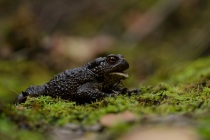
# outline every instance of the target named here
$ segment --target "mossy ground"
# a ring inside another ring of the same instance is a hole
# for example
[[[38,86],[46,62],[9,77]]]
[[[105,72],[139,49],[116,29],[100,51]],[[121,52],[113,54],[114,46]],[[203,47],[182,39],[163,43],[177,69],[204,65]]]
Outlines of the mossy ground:
[[[170,72],[168,77],[163,80],[161,76],[160,70],[156,76],[152,77],[150,81],[158,81],[159,78],[163,83],[156,84],[152,86],[146,85],[142,85],[138,87],[140,91],[138,94],[128,95],[121,95],[114,97],[109,97],[102,100],[90,104],[78,105],[76,103],[54,98],[48,97],[29,98],[25,103],[16,106],[9,104],[1,111],[3,112],[0,117],[0,133],[3,139],[24,139],[29,136],[32,139],[45,139],[48,128],[63,126],[68,123],[77,124],[84,126],[97,124],[101,117],[109,113],[119,113],[128,110],[137,115],[140,119],[146,116],[165,116],[173,114],[178,115],[185,115],[189,116],[188,119],[196,123],[198,125],[192,125],[192,127],[196,128],[201,136],[206,139],[210,138],[209,131],[210,120],[209,113],[210,112],[209,108],[210,104],[209,100],[210,96],[210,70],[209,66],[210,62],[210,58],[203,58]],[[111,128],[106,128],[112,137],[116,137],[122,134],[118,130],[126,132],[128,129],[136,124],[121,123]],[[10,134],[14,132],[14,136]],[[6,84],[3,80],[2,83]],[[17,82],[13,84],[19,83]]]

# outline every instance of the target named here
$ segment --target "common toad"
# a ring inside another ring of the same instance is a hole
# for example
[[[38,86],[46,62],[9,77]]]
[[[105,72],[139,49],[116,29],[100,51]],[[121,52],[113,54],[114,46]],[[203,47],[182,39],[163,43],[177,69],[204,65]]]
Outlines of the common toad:
[[[59,97],[62,99],[78,102],[76,103],[89,103],[105,97],[114,95],[123,92],[123,88],[120,85],[121,81],[127,78],[129,75],[123,72],[129,68],[128,63],[121,54],[111,54],[106,57],[100,57],[88,63],[81,67],[67,70],[59,74],[52,79],[44,85],[35,86],[31,86],[17,96],[16,103],[20,103],[25,102],[28,96],[32,97],[36,97],[41,95],[46,96],[50,96],[54,98]]]

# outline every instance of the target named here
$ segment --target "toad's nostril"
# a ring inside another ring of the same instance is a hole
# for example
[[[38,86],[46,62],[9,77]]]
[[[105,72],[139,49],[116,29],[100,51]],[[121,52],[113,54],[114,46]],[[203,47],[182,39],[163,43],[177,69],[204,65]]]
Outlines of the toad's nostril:
[[[123,71],[128,69],[129,67],[129,65],[127,61],[123,60],[121,63],[121,64],[119,68],[120,71]]]
[[[123,61],[124,68],[128,69],[129,67],[129,65],[127,61]]]

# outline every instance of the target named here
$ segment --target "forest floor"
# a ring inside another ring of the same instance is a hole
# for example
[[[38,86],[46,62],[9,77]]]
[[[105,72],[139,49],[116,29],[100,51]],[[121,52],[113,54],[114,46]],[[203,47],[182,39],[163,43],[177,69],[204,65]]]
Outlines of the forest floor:
[[[28,98],[26,102],[16,106],[8,102],[12,102],[17,95],[16,90],[27,88],[29,83],[33,85],[45,83],[46,79],[52,78],[52,73],[48,72],[45,67],[37,67],[36,62],[16,62],[10,61],[8,62],[0,61],[1,81],[4,86],[0,89],[1,95],[1,100],[0,131],[1,140],[22,140],[28,138],[35,140],[48,139],[57,139],[61,140],[70,139],[85,139],[89,140],[96,139],[121,139],[126,140],[147,139],[167,139],[171,140],[178,139],[188,140],[209,139],[210,123],[210,104],[209,100],[210,96],[210,57],[206,57],[181,65],[176,65],[178,69],[174,69],[167,73],[159,71],[155,74],[151,75],[145,83],[136,84],[135,88],[139,88],[139,93],[121,95],[114,97],[108,97],[102,100],[89,104],[81,105],[60,99],[54,99],[50,97],[35,97]],[[131,76],[127,81],[125,85],[132,87],[132,83],[137,80]],[[132,70],[128,74],[132,75]]]

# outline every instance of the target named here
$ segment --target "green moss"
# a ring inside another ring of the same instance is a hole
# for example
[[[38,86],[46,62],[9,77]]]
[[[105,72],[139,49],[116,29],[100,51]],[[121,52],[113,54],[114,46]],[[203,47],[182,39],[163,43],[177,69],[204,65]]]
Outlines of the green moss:
[[[182,69],[177,70],[173,75],[172,74],[170,80],[175,82],[180,83],[196,81],[202,78],[203,77],[210,78],[210,67],[207,66],[210,64],[210,57],[206,57],[208,58],[202,58],[195,61],[184,68]]]
[[[30,138],[32,140],[44,140],[44,138],[43,134],[37,133],[39,132],[25,130],[23,129],[20,130],[15,124],[10,121],[5,118],[7,117],[0,117],[0,130],[1,140],[24,140]]]
[[[207,58],[202,58],[198,59],[193,62],[192,61],[190,62],[178,63],[180,64],[172,65],[168,66],[166,65],[158,70],[154,75],[149,78],[148,83],[158,83],[161,81],[163,81],[172,84],[178,84],[191,83],[189,82],[194,83],[201,80],[206,78],[206,79],[210,78],[210,66],[209,68],[210,61],[210,57],[205,57]]]
[[[48,128],[55,126],[62,126],[69,123],[73,123],[83,125],[89,125],[98,123],[101,117],[109,113],[117,113],[129,110],[141,118],[142,118],[148,115],[152,115],[165,116],[171,114],[187,114],[191,116],[191,118],[199,118],[199,115],[203,114],[204,118],[200,121],[196,120],[200,125],[198,129],[200,134],[205,137],[209,135],[206,132],[210,129],[202,121],[206,120],[209,123],[209,119],[205,113],[208,109],[210,105],[209,98],[210,100],[210,85],[209,78],[210,70],[207,65],[210,61],[210,58],[203,58],[192,63],[184,67],[174,70],[174,74],[170,75],[167,80],[169,84],[164,83],[160,83],[154,86],[150,86],[146,85],[139,88],[140,92],[139,94],[127,95],[121,95],[114,97],[108,97],[102,100],[90,104],[78,105],[74,102],[63,100],[58,98],[56,99],[46,96],[28,98],[26,102],[17,106],[10,105],[10,109],[5,114],[0,121],[0,133],[5,134],[5,139],[8,137],[9,131],[18,131],[17,135],[11,137],[11,139],[19,138],[20,136],[29,135],[36,135],[32,131],[37,131],[41,138]],[[124,123],[110,129],[109,132],[113,137],[118,136],[120,131],[126,131],[133,125],[131,124]],[[28,127],[31,131],[21,129],[17,130],[20,126],[21,123]],[[10,118],[9,124],[3,119]],[[14,118],[11,116],[17,116]],[[36,139],[36,136],[33,138]]]
[[[103,138],[108,139],[108,140],[111,139],[118,139],[119,137],[120,136],[124,134],[134,127],[134,124],[130,123],[120,123],[115,125],[105,132],[105,137],[103,134]]]
[[[209,106],[209,102],[208,100],[210,96],[209,92],[210,90],[209,88],[204,88],[202,93],[195,90],[193,90],[188,93],[185,92],[185,89],[176,87],[170,87],[166,84],[162,84],[154,87],[142,87],[140,95],[134,95],[130,96],[126,95],[122,95],[115,97],[109,97],[91,104],[81,105],[77,105],[73,102],[66,101],[59,99],[54,99],[50,97],[46,97],[30,98],[25,103],[17,106],[22,110],[15,110],[19,113],[28,116],[29,121],[33,122],[38,124],[43,124],[43,122],[47,125],[61,125],[69,123],[79,123],[84,125],[91,124],[95,124],[100,118],[102,116],[109,113],[116,113],[124,111],[129,110],[141,116],[153,114],[166,115],[173,113],[189,113],[196,112],[200,110]]]
[[[209,112],[208,115],[209,116],[203,117],[202,118],[199,122],[199,124],[197,128],[197,129],[203,140],[209,140],[210,138],[209,131],[210,133],[210,121]]]
[[[203,90],[203,92],[199,92],[195,90],[193,90],[188,93],[185,92],[185,89],[176,87],[170,87],[166,84],[162,84],[154,87],[142,87],[140,95],[134,95],[130,96],[126,95],[122,95],[115,97],[110,97],[103,100],[91,104],[81,105],[77,105],[73,102],[66,101],[59,99],[54,99],[50,97],[46,97],[30,98],[25,103],[18,106],[22,110],[16,110],[21,114],[28,116],[29,120],[33,122],[37,122],[42,123],[44,122],[48,125],[62,125],[71,122],[71,123],[92,124],[96,123],[100,118],[102,116],[109,113],[116,113],[128,110],[132,111],[141,116],[145,115],[154,114],[166,115],[172,113],[180,113],[195,112],[210,105],[208,100],[210,95],[209,93],[210,89],[206,87]],[[201,107],[198,105],[202,103]]]
[[[34,62],[28,61],[16,61],[12,60],[8,61],[1,60],[0,63],[0,76],[1,74],[0,83],[0,103],[4,103],[13,102],[19,92],[26,89],[29,85],[36,84],[38,84],[46,82],[51,76],[51,75],[45,67],[38,64]],[[44,139],[44,135],[42,130],[42,132],[37,132],[38,129],[35,131],[28,130],[27,124],[28,125],[34,126],[38,126],[37,122],[32,122],[29,120],[25,120],[28,116],[32,116],[35,117],[35,112],[32,112],[25,110],[25,112],[18,111],[16,107],[12,105],[8,108],[4,108],[4,114],[0,114],[0,131],[1,139],[4,140],[22,140],[30,138],[30,139],[35,140],[40,140]],[[0,109],[1,111],[1,107],[0,105]]]

